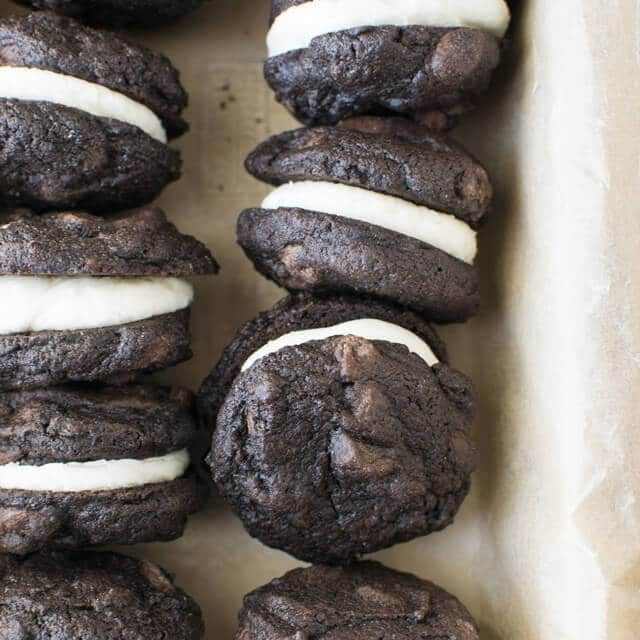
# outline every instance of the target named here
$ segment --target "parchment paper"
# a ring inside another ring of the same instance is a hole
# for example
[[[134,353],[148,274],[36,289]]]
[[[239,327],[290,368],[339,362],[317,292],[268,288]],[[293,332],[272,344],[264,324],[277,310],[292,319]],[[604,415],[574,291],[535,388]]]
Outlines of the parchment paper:
[[[481,316],[463,326],[444,328],[454,364],[474,377],[480,404],[476,432],[483,458],[472,489],[454,527],[376,555],[387,564],[439,582],[462,599],[482,625],[482,640],[638,640],[640,633],[640,223],[639,200],[640,5],[632,0],[533,0],[517,3],[513,41],[488,99],[455,133],[492,171],[497,195],[492,220],[481,235],[480,265],[485,301]],[[256,274],[235,243],[234,222],[240,209],[260,203],[267,189],[244,173],[242,163],[247,151],[268,135],[295,125],[274,101],[262,79],[261,64],[268,11],[268,0],[217,0],[170,28],[133,36],[170,54],[191,94],[191,132],[176,144],[184,151],[184,178],[159,199],[178,226],[207,242],[223,266],[219,277],[199,282],[193,320],[195,359],[158,378],[196,388],[238,326],[277,299],[282,293]],[[154,559],[175,573],[179,583],[197,599],[205,612],[208,640],[232,640],[243,594],[296,566],[293,560],[250,539],[220,499],[213,499],[208,509],[191,520],[185,538],[171,544],[146,545],[129,551]]]

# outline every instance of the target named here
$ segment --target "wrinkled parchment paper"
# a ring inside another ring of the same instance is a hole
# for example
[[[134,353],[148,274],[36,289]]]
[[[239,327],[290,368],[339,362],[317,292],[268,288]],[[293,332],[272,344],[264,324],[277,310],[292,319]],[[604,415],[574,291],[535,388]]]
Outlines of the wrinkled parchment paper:
[[[455,133],[492,171],[497,193],[493,218],[481,235],[480,266],[485,294],[482,316],[465,325],[443,328],[454,364],[474,378],[480,403],[476,431],[483,458],[472,491],[454,525],[445,531],[377,554],[383,562],[437,581],[460,597],[480,622],[483,640],[638,640],[640,633],[640,161],[640,5],[632,0],[524,0],[518,3],[511,46],[488,99]],[[234,242],[236,213],[260,202],[267,189],[244,173],[242,163],[247,152],[267,135],[293,126],[293,121],[273,100],[261,76],[268,11],[268,0],[215,0],[185,20],[152,33],[133,36],[170,54],[190,92],[191,133],[176,143],[184,152],[184,179],[167,189],[159,201],[179,227],[207,242],[223,266],[220,276],[199,282],[193,322],[195,359],[158,378],[196,388],[238,326],[281,296],[279,290],[257,275]],[[220,499],[213,499],[208,509],[192,519],[184,538],[172,544],[146,545],[131,551],[162,563],[198,601],[205,612],[208,640],[232,640],[243,594],[296,566],[293,560],[250,539]],[[15,10],[5,1],[3,13]]]

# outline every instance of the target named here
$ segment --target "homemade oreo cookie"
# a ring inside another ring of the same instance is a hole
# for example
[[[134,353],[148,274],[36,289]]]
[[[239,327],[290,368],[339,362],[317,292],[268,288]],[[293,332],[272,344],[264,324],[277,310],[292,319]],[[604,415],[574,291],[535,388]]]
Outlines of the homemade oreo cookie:
[[[35,13],[25,17],[13,17],[0,20],[0,207],[26,206],[35,210],[84,209],[96,212],[112,211],[135,207],[153,200],[165,185],[180,177],[180,154],[167,145],[167,140],[184,132],[187,126],[181,115],[187,103],[187,96],[179,80],[178,72],[164,56],[132,43],[114,34],[90,29],[71,19],[48,13]]]
[[[86,546],[172,540],[181,535],[188,516],[203,505],[207,490],[192,464],[192,449],[198,438],[190,392],[155,387],[132,385],[114,388],[69,387],[1,393],[0,401],[0,553],[27,554],[43,548],[78,548]]]
[[[68,382],[91,381],[124,382],[138,372],[153,371],[190,358],[189,308],[193,298],[193,286],[183,278],[195,275],[216,273],[217,265],[206,247],[193,238],[179,233],[160,210],[151,208],[127,214],[103,218],[84,213],[53,213],[38,215],[24,210],[0,214],[0,298],[6,302],[0,320],[0,390],[51,386]]]
[[[452,141],[417,124],[398,118],[361,117],[346,121],[338,127],[303,128],[277,135],[260,144],[246,159],[247,170],[261,180],[280,186],[267,196],[260,208],[244,210],[238,219],[238,241],[260,272],[291,291],[346,292],[374,296],[408,307],[435,321],[463,321],[476,313],[479,306],[479,278],[473,263],[476,253],[476,232],[490,209],[493,185],[484,167]]]
[[[200,608],[189,596],[175,586],[171,577],[158,566],[148,561],[135,559],[113,553],[81,552],[37,553],[27,558],[0,557],[0,630],[5,640],[120,640],[128,639],[153,640],[170,637],[174,640],[201,640],[205,631]]]
[[[251,535],[304,561],[333,564],[350,562],[365,554],[442,529],[451,523],[469,488],[477,454],[469,432],[474,412],[473,390],[468,378],[444,364],[444,348],[430,326],[417,315],[368,300],[300,297],[286,299],[242,328],[198,394],[202,417],[217,424],[208,461],[219,490],[239,516]]]
[[[282,104],[305,124],[332,124],[352,115],[401,113],[407,115],[434,113],[429,117],[441,127],[452,116],[468,109],[487,88],[500,58],[500,40],[506,32],[510,17],[505,0],[474,2],[459,0],[443,3],[414,0],[272,0],[272,25],[267,37],[268,57],[264,69],[265,78]]]
[[[149,27],[174,20],[194,10],[201,4],[202,0],[14,0],[20,4],[36,9],[47,10],[78,19],[85,23],[97,26],[108,26],[117,27],[130,26]]]
[[[235,640],[279,640],[283,638],[321,638],[347,640],[369,640],[373,638],[386,638],[399,640],[479,640],[479,634],[476,624],[467,609],[453,596],[434,584],[407,573],[395,571],[375,562],[360,562],[344,568],[321,566],[296,569],[245,596],[243,606],[239,614],[240,626]]]

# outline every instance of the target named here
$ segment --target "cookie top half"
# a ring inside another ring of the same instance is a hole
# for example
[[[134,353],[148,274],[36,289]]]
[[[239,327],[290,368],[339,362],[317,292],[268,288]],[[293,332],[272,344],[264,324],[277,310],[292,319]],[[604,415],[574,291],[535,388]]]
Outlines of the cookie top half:
[[[247,157],[246,168],[254,176],[273,185],[304,181],[327,182],[345,184],[396,197],[455,216],[475,229],[479,227],[489,212],[493,193],[490,177],[482,165],[465,150],[448,137],[434,133],[419,124],[399,118],[357,117],[343,122],[337,127],[308,127],[277,134],[262,143]]]
[[[187,104],[187,95],[180,82],[179,73],[165,56],[113,33],[89,28],[72,19],[45,12],[17,17],[10,17],[0,20],[0,98],[24,98],[29,89],[40,94],[40,99],[44,99],[45,91],[51,91],[51,102],[56,102],[56,95],[67,102],[72,100],[85,103],[96,95],[102,95],[114,102],[128,106],[130,115],[134,108],[133,102],[144,107],[135,109],[142,123],[151,127],[149,111],[159,119],[167,137],[171,138],[184,132],[188,128],[181,115]],[[117,100],[121,96],[127,97],[129,101]],[[128,114],[123,108],[120,115]],[[151,131],[159,131],[156,126]]]
[[[67,387],[5,392],[0,396],[0,476],[4,465],[40,466],[52,463],[67,463],[106,460],[139,459],[154,458],[190,448],[197,435],[191,395],[189,391],[144,385],[127,385],[122,387]],[[4,486],[1,476],[0,486],[5,489],[13,487]]]
[[[149,207],[125,214],[100,217],[83,212],[61,212],[37,214],[27,210],[16,210],[0,213],[0,275],[67,276],[113,276],[124,277],[149,276],[184,277],[217,273],[218,266],[208,249],[194,237],[180,233],[160,208]]]
[[[64,15],[75,18],[93,26],[123,27],[127,26],[150,27],[175,20],[195,9],[201,4],[202,0],[15,0],[19,3],[36,9],[52,11]]]
[[[192,599],[174,585],[172,578],[158,566],[147,561],[134,559],[112,553],[39,553],[23,559],[7,556],[0,557],[0,628],[6,638],[30,638],[34,640],[121,640],[125,638],[156,640],[166,636],[168,628],[175,640],[200,640],[205,632],[200,609]]]
[[[453,596],[434,584],[407,573],[403,573],[389,569],[376,562],[361,562],[345,567],[335,568],[320,566],[294,570],[245,596],[239,617],[240,625],[236,640],[284,640],[288,638],[324,638],[334,640],[365,640],[374,637],[393,638],[399,640],[478,640],[479,636],[477,626],[466,608]]]

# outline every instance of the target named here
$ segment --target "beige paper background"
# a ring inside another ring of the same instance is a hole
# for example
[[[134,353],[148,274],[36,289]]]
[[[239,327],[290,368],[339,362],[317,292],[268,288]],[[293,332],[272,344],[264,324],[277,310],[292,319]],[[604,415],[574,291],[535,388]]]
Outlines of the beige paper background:
[[[444,328],[454,364],[474,377],[480,399],[476,431],[483,459],[473,489],[454,526],[441,533],[376,554],[385,563],[433,579],[458,595],[479,619],[484,640],[637,640],[640,636],[640,408],[640,187],[639,183],[640,7],[634,0],[533,0],[518,2],[512,46],[487,101],[455,134],[491,169],[497,193],[493,218],[482,234],[480,261],[485,301],[481,316],[466,325]],[[193,130],[177,143],[184,155],[184,179],[167,189],[159,201],[182,230],[197,235],[209,245],[223,267],[220,276],[199,283],[193,318],[195,359],[160,377],[195,389],[240,324],[280,297],[279,290],[254,273],[234,241],[234,219],[241,208],[258,204],[267,189],[242,171],[245,153],[266,136],[294,125],[288,115],[273,100],[260,74],[268,10],[268,0],[215,0],[187,19],[153,33],[133,36],[166,52],[180,69],[192,99],[187,115]],[[161,562],[202,605],[207,623],[207,640],[232,640],[243,594],[296,565],[293,560],[250,539],[220,499],[214,499],[206,511],[193,518],[183,539],[171,544],[146,545],[133,551]],[[6,2],[0,11],[15,10]]]

